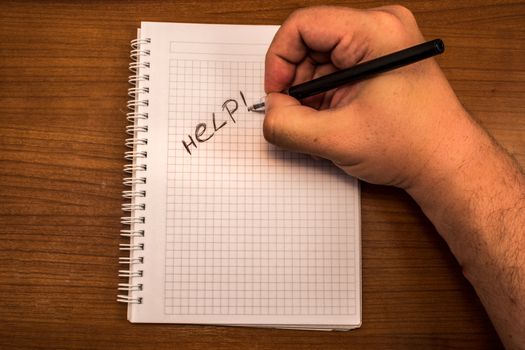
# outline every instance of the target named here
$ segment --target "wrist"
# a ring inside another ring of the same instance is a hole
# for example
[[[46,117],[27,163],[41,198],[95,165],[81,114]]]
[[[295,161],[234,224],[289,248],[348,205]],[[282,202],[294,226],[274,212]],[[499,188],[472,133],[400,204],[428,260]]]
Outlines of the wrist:
[[[525,193],[525,182],[522,174],[513,159],[479,126],[467,116],[465,120],[468,124],[457,128],[435,153],[412,186],[406,189],[434,224],[463,266],[476,259],[476,256],[468,256],[461,252],[463,242],[479,239],[484,242],[494,242],[497,249],[497,237],[465,237],[474,232],[483,234],[488,226],[493,225],[494,217],[505,213],[509,214],[516,209],[516,205],[523,205]]]

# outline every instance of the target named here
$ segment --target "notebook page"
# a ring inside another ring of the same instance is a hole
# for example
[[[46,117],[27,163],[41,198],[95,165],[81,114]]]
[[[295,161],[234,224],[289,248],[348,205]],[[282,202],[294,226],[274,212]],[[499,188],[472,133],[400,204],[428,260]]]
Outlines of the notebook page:
[[[344,174],[329,162],[317,161],[308,156],[282,150],[268,144],[262,136],[263,114],[247,112],[247,106],[263,95],[264,56],[277,27],[142,23],[142,38],[151,38],[148,161],[148,175],[145,229],[146,233],[143,304],[133,306],[131,320],[138,322],[158,322],[301,326],[350,328],[360,324],[361,317],[359,192],[356,180]]]

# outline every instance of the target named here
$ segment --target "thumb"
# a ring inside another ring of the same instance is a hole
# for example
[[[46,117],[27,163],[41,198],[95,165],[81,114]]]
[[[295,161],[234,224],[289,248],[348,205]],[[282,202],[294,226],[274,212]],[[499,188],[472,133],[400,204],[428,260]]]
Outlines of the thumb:
[[[266,99],[266,113],[263,126],[263,131],[265,139],[271,143],[286,149],[315,155],[326,158],[329,151],[327,140],[322,136],[327,134],[328,128],[330,128],[330,112],[324,111],[318,111],[310,107],[303,105],[293,97],[279,93],[270,93]]]

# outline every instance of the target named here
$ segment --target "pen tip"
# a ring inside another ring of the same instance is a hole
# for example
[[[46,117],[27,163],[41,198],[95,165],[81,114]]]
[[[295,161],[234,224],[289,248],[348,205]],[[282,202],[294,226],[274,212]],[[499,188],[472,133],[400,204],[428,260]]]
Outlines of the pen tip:
[[[265,104],[264,102],[260,102],[252,105],[248,107],[248,111],[253,112],[263,111],[265,106]]]

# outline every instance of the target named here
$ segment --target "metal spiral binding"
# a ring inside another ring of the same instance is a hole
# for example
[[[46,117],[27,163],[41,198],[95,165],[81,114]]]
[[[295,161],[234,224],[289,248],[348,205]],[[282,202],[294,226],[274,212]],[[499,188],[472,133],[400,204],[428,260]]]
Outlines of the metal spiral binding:
[[[128,89],[128,95],[131,99],[126,103],[129,111],[125,116],[130,124],[126,128],[126,132],[130,137],[125,140],[125,145],[132,150],[125,152],[124,157],[129,163],[124,166],[124,172],[128,174],[123,180],[123,184],[130,189],[122,191],[122,197],[129,201],[122,204],[122,210],[127,214],[121,218],[121,223],[127,227],[121,230],[120,235],[129,242],[120,244],[120,250],[128,252],[127,256],[119,257],[119,263],[127,266],[127,269],[119,270],[119,277],[127,279],[127,283],[118,283],[118,290],[128,293],[117,295],[117,301],[130,304],[142,304],[140,293],[144,288],[141,282],[144,272],[140,267],[145,262],[142,254],[144,247],[143,239],[145,234],[143,227],[145,219],[142,213],[147,207],[143,201],[147,194],[143,187],[146,183],[147,136],[148,128],[147,124],[148,116],[147,108],[149,104],[148,96],[149,92],[148,84],[150,63],[146,61],[151,52],[146,48],[152,40],[148,39],[133,39],[131,43],[131,47],[129,68],[132,73],[127,81],[133,86]]]

